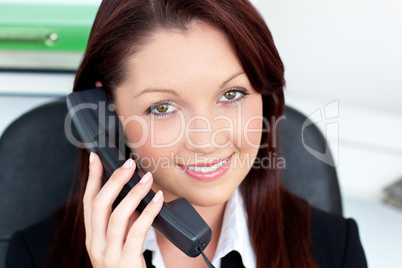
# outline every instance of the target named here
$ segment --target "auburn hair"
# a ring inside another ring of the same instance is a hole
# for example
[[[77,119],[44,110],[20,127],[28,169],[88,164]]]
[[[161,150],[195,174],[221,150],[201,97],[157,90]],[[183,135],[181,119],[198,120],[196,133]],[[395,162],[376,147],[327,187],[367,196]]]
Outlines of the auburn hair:
[[[100,6],[93,25],[83,59],[77,71],[74,87],[74,91],[86,90],[94,87],[96,81],[101,81],[104,89],[113,101],[113,91],[125,78],[126,59],[147,42],[147,38],[158,29],[178,29],[186,32],[193,20],[206,22],[223,31],[229,39],[253,87],[262,94],[263,104],[263,114],[266,119],[280,117],[284,111],[284,67],[269,30],[262,17],[248,0],[104,0]],[[287,191],[282,185],[278,168],[253,167],[239,187],[246,207],[249,230],[258,268],[273,267],[316,267],[316,263],[310,251],[311,236],[310,223],[310,208],[306,202]],[[77,181],[75,194],[67,204],[55,213],[56,226],[55,243],[47,260],[47,264],[56,263],[62,267],[92,267],[86,251],[82,201],[88,177],[88,152],[80,148],[79,157],[80,173]],[[263,133],[257,157],[261,159],[268,156],[280,157],[274,120],[269,120],[269,132]]]

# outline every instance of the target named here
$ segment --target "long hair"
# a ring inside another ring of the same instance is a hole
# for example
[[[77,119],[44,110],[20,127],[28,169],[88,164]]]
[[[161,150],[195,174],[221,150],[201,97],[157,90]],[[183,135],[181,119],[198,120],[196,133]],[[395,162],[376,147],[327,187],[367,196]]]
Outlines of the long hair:
[[[77,71],[74,87],[74,91],[78,91],[93,88],[96,81],[101,81],[106,92],[113,101],[114,89],[125,79],[126,59],[146,43],[148,37],[157,29],[177,29],[186,31],[193,20],[203,21],[211,24],[225,33],[229,39],[253,87],[262,94],[263,104],[263,116],[267,118],[278,118],[284,113],[284,67],[267,26],[258,11],[246,0],[103,0],[94,22],[82,62]],[[274,166],[270,168],[253,167],[239,187],[246,207],[249,230],[258,268],[273,267],[317,267],[310,250],[311,235],[310,226],[310,209],[305,201],[291,194],[281,185],[280,170]],[[63,267],[92,267],[85,247],[85,237],[82,200],[88,176],[88,153],[80,148],[81,172],[78,182],[79,186],[74,198],[64,207],[56,212],[56,238],[54,247],[48,259],[49,263],[57,259]],[[277,159],[279,154],[275,123],[273,119],[269,121],[270,132],[264,132],[261,141],[262,148],[258,150],[257,159],[263,159],[269,156]]]

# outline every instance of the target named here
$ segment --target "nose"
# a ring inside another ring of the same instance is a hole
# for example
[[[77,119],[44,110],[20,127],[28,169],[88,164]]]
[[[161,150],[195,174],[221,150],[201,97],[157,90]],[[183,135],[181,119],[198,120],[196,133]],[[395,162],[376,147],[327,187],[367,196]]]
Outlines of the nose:
[[[233,130],[231,126],[234,124],[230,122],[230,118],[225,118],[225,116],[212,113],[208,111],[208,113],[199,114],[191,117],[187,120],[187,125],[185,133],[185,145],[187,150],[193,151],[197,153],[211,154],[217,149],[221,149],[230,146],[230,142]]]

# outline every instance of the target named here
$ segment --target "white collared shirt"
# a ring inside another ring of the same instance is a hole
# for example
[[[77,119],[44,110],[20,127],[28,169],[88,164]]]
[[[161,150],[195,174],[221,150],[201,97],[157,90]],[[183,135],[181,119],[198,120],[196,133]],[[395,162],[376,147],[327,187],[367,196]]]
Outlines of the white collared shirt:
[[[212,261],[213,265],[217,268],[220,268],[221,264],[221,258],[222,258],[233,250],[237,251],[241,256],[243,264],[246,268],[252,268],[256,267],[256,258],[252,246],[247,224],[247,216],[242,197],[238,189],[237,188],[228,201],[225,209],[222,227],[216,251]],[[156,239],[155,229],[151,227],[146,236],[143,248],[143,252],[146,250],[152,251],[152,264],[157,268],[166,268]]]

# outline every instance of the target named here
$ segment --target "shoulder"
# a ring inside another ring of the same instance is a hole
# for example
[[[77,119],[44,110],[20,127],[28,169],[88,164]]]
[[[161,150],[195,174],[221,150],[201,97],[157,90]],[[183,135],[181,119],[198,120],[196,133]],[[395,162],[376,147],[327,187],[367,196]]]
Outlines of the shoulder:
[[[344,267],[363,268],[367,266],[365,255],[360,240],[357,224],[354,219],[346,219],[340,216],[324,212],[315,208],[311,208],[311,224],[312,252],[315,255],[320,267]]]
[[[51,247],[54,235],[54,222],[49,218],[20,231],[14,233],[10,241],[6,259],[6,267],[43,267],[44,261],[47,254]]]

